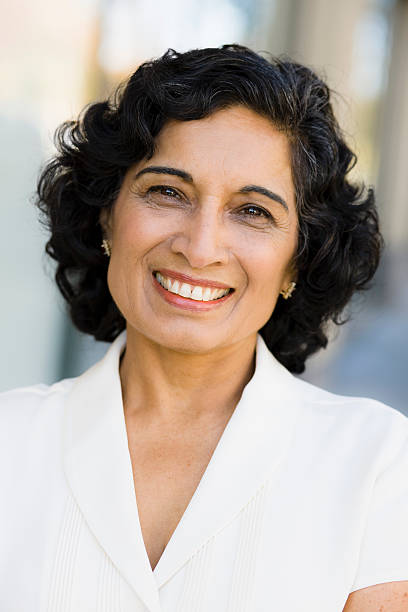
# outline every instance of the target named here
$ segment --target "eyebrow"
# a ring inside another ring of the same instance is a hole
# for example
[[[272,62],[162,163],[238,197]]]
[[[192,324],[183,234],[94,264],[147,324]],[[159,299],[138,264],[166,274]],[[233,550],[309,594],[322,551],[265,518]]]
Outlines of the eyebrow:
[[[141,176],[146,173],[163,174],[167,174],[177,176],[189,183],[193,183],[193,177],[188,173],[182,170],[175,168],[164,166],[148,166],[139,171],[135,176],[134,180],[138,179]],[[239,193],[248,193],[253,192],[261,194],[282,205],[288,213],[290,211],[287,204],[283,198],[277,194],[263,187],[255,185],[248,185],[239,189]]]
[[[263,187],[254,185],[249,185],[240,189],[239,192],[242,193],[255,192],[265,196],[279,203],[284,207],[287,212],[289,212],[288,206],[286,202],[282,197],[275,193]]]
[[[185,171],[174,168],[163,166],[149,166],[144,168],[135,175],[134,180],[138,179],[142,175],[146,173],[163,174],[168,174],[178,176],[184,180],[189,183],[193,183],[193,179],[191,175]]]

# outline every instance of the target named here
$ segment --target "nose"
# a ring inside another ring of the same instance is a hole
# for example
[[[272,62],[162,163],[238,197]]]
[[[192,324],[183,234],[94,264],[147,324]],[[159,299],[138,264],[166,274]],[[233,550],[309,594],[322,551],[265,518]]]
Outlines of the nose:
[[[183,221],[182,226],[173,239],[171,246],[173,252],[177,254],[182,254],[187,260],[191,268],[202,268],[216,264],[226,264],[229,259],[229,250],[225,242],[225,230],[219,217],[219,206],[214,202],[203,203],[195,211],[191,211],[190,215],[185,217]]]

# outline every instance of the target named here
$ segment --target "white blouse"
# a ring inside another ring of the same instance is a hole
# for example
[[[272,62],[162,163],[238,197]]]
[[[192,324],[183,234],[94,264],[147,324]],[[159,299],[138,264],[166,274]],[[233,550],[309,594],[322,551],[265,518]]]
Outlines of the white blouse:
[[[67,379],[50,386],[41,385],[0,393],[0,610],[6,612],[282,612],[341,612],[351,591],[379,583],[408,579],[408,419],[397,411],[373,400],[332,395],[293,376],[273,357],[258,333],[255,371],[228,423],[196,491],[153,572],[150,566],[140,529],[121,395],[118,361],[127,341],[125,331],[113,343],[102,360],[78,378]]]

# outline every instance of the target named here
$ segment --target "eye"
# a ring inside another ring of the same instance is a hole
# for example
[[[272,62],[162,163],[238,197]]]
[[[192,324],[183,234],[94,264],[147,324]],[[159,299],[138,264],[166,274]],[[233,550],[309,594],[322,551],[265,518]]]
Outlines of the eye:
[[[163,185],[154,185],[156,186],[152,186],[147,190],[146,194],[153,193],[158,193],[158,194],[168,198],[173,198],[180,199],[181,195],[173,188],[169,186]]]
[[[262,208],[254,205],[250,205],[240,210],[248,212],[246,216],[257,218],[264,218],[272,220],[272,216],[269,212]],[[247,211],[252,211],[250,212]]]

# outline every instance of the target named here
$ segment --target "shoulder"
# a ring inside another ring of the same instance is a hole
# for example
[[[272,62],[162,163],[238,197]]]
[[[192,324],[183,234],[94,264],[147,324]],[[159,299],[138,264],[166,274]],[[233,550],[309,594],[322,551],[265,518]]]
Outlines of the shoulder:
[[[48,463],[57,464],[61,446],[64,417],[65,398],[72,384],[72,379],[66,379],[51,385],[41,384],[19,388],[0,393],[0,482],[3,489],[9,482],[10,492],[14,488],[12,482],[26,482],[27,478],[34,478],[33,470],[37,473],[44,472],[45,467]]]
[[[297,423],[300,432],[318,445],[321,441],[322,446],[343,449],[361,459],[365,457],[379,468],[393,459],[398,449],[404,448],[408,449],[408,418],[401,412],[375,399],[364,397],[345,396],[332,393],[293,376],[293,383],[296,387],[296,394],[299,399],[299,407]],[[343,452],[337,452],[338,457],[343,456]]]
[[[52,385],[40,384],[24,387],[14,389],[0,393],[0,431],[7,436],[7,431],[14,427],[22,431],[26,428],[31,428],[36,420],[43,417],[47,414],[57,412],[62,406],[64,402],[64,398],[73,384],[74,379],[64,379]]]
[[[408,417],[401,412],[390,406],[380,401],[367,397],[348,396],[333,393],[303,380],[297,377],[292,377],[298,393],[302,398],[302,402],[305,409],[317,414],[335,417],[342,419],[366,420],[367,419],[376,420],[382,423],[386,422],[399,424],[401,426],[408,426]]]
[[[0,392],[0,411],[7,410],[8,407],[15,406],[26,407],[39,405],[52,398],[56,399],[66,393],[72,385],[76,379],[74,378],[67,378],[50,385],[41,383],[29,386],[16,388],[9,390]]]

